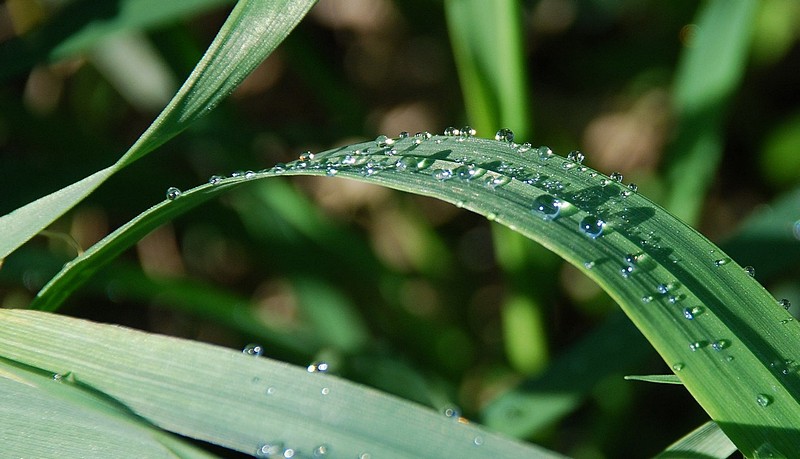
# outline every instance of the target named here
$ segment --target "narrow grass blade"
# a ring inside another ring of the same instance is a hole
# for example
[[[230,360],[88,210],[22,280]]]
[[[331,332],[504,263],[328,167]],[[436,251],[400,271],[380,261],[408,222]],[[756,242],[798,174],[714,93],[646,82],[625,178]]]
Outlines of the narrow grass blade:
[[[204,56],[176,95],[159,116],[130,149],[113,165],[63,189],[42,198],[0,218],[0,260],[6,256],[84,198],[109,177],[134,161],[144,156],[179,133],[194,121],[212,109],[238,85],[289,33],[313,5],[315,0],[292,1],[288,0],[267,2],[252,0],[241,0],[234,9]]]
[[[696,25],[696,34],[682,56],[676,77],[673,101],[679,120],[677,137],[671,147],[667,173],[671,187],[665,207],[679,218],[691,224],[697,221],[704,198],[721,158],[723,149],[721,131],[725,110],[743,75],[751,37],[757,15],[758,2],[754,0],[712,0],[702,6]]]
[[[551,153],[549,149],[476,138],[449,136],[428,138],[422,134],[418,137],[378,140],[313,155],[251,175],[229,178],[191,190],[174,200],[158,204],[84,253],[58,274],[39,294],[33,306],[51,310],[91,272],[157,225],[235,185],[278,175],[336,175],[439,198],[483,215],[541,243],[583,271],[610,294],[680,378],[686,388],[745,454],[750,454],[767,444],[776,451],[792,451],[800,441],[800,401],[800,368],[794,361],[800,353],[800,326],[756,280],[707,239],[619,181]]]
[[[64,375],[62,383],[82,387],[115,401],[148,422],[164,429],[250,454],[264,454],[271,447],[293,449],[297,454],[310,455],[323,451],[335,457],[360,457],[364,454],[384,458],[427,457],[559,457],[552,453],[489,433],[463,419],[455,419],[326,374],[310,373],[305,369],[227,349],[34,311],[4,310],[0,313],[0,353],[6,359],[54,374]]]
[[[685,458],[708,459],[724,459],[729,457],[736,451],[736,447],[725,435],[718,425],[710,420],[670,446],[656,457],[659,459],[674,459]]]
[[[158,429],[107,400],[90,391],[82,390],[80,386],[68,383],[70,375],[47,375],[18,367],[4,359],[0,359],[0,442],[3,446],[3,455],[9,457],[72,457],[93,458],[126,457],[132,456],[154,458],[211,458],[209,454]]]
[[[657,383],[666,384],[674,384],[681,385],[682,383],[678,377],[674,375],[631,375],[623,377],[625,380]]]

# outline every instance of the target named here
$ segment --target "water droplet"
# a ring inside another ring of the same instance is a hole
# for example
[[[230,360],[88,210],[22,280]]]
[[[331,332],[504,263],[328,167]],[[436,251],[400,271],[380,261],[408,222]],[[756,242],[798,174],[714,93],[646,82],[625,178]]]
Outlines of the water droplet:
[[[507,128],[502,128],[496,132],[495,136],[495,140],[510,143],[514,141],[514,135],[513,131]]]
[[[635,183],[631,183],[628,185],[628,189],[633,193],[637,193],[638,191],[638,187]]]
[[[311,364],[307,367],[307,371],[310,373],[325,373],[329,370],[329,366],[328,363],[324,362],[316,362]]]
[[[652,302],[654,298],[653,297],[652,295],[646,295],[641,298],[643,303],[648,303]]]
[[[444,408],[443,412],[446,417],[450,418],[457,419],[461,416],[461,412],[459,408],[455,406],[451,406]]]
[[[335,176],[337,173],[338,175],[338,169],[332,166],[328,166],[326,169],[326,175],[329,176]]]
[[[727,258],[721,258],[723,259],[718,259],[714,261],[714,265],[717,267],[720,267],[726,264],[731,260]]]
[[[541,146],[537,148],[537,151],[538,157],[540,161],[544,161],[548,160],[554,156],[553,152],[552,151],[549,147],[545,146]]]
[[[483,437],[478,435],[473,438],[473,444],[476,446],[481,446],[484,444],[484,440]]]
[[[780,323],[783,325],[785,325],[794,320],[791,318],[787,318],[789,319],[784,319],[780,320]]]
[[[63,375],[59,373],[56,373],[52,375],[52,380],[59,383],[63,381],[64,377]]]
[[[751,277],[755,277],[755,268],[751,266],[747,266],[743,268],[746,273]]]
[[[588,262],[584,262],[584,267],[587,269],[593,269],[596,264],[595,261],[586,261]]]
[[[213,175],[209,178],[208,183],[214,185],[215,185],[221,182],[224,178],[223,176],[217,175]]]
[[[622,174],[618,172],[613,172],[609,177],[612,181],[620,183],[623,181],[623,176]]]
[[[234,178],[239,177],[244,175],[244,171],[238,170],[236,171],[235,171],[230,174],[230,177]]]
[[[327,455],[330,449],[327,445],[323,444],[318,446],[313,450],[313,456],[316,457],[321,457]]]
[[[687,307],[683,309],[683,314],[685,318],[689,320],[693,320],[698,314],[702,312],[702,309],[699,307],[695,307],[691,308]]]
[[[791,307],[791,302],[787,299],[784,298],[779,301],[778,304],[786,310],[789,310]]]
[[[457,167],[454,171],[455,175],[460,179],[469,180],[480,177],[486,173],[486,170],[475,166],[474,164],[468,164]]]
[[[376,146],[379,148],[384,148],[392,145],[396,142],[393,139],[385,135],[379,135],[375,140]]]
[[[567,159],[572,162],[578,164],[582,164],[585,158],[585,156],[582,152],[575,150],[573,151],[572,151],[567,155]]]
[[[640,255],[636,254],[626,254],[624,258],[624,262],[631,264],[635,264],[638,262]]]
[[[581,220],[579,224],[579,229],[585,234],[593,239],[595,239],[602,235],[604,228],[606,223],[601,219],[593,215],[588,215]]]
[[[320,392],[324,396],[328,395],[330,393],[330,389],[327,387],[323,387]]]
[[[283,457],[287,459],[295,457],[296,453],[297,453],[295,449],[291,448],[286,448],[283,452]]]
[[[756,401],[760,406],[765,407],[766,407],[772,403],[772,398],[766,394],[760,393],[756,395]]]
[[[174,200],[181,196],[182,192],[181,190],[176,187],[169,187],[166,192],[166,198],[169,200]]]
[[[477,134],[476,130],[470,126],[466,125],[468,126],[464,126],[461,130],[461,135],[468,138],[473,137]]]
[[[372,459],[371,455],[370,453],[362,452],[358,457],[358,459]]]
[[[445,181],[448,180],[453,177],[453,173],[452,170],[446,169],[435,169],[432,173],[433,177],[437,180],[441,181]]]
[[[676,372],[678,372],[682,370],[685,366],[685,364],[681,362],[679,362],[672,365],[672,369]]]
[[[707,341],[706,341],[701,340],[690,343],[689,346],[690,350],[694,352],[708,345]]]
[[[245,346],[242,351],[244,354],[258,357],[263,355],[264,349],[260,344],[250,343]]]
[[[409,137],[409,132],[405,131],[401,131],[398,136],[401,139],[405,139]]]
[[[669,295],[667,299],[668,299],[668,302],[672,304],[676,304],[678,302],[683,299],[683,295]]]
[[[280,442],[271,442],[260,445],[256,451],[255,456],[259,458],[266,458],[277,457],[277,455],[282,453],[283,449],[283,444]]]
[[[720,351],[730,346],[730,342],[731,341],[723,339],[722,339],[714,341],[711,345],[711,347],[716,351]]]
[[[299,155],[299,160],[302,161],[310,161],[314,159],[315,157],[314,153],[310,151],[305,151]]]
[[[501,187],[512,181],[511,177],[504,175],[496,175],[492,176],[488,176],[485,181],[485,185],[489,188],[494,189]]]
[[[528,152],[532,148],[531,144],[526,142],[526,143],[521,144],[517,149],[518,153],[524,153]]]
[[[668,285],[666,284],[659,284],[656,288],[659,293],[663,295],[668,293],[670,289]]]
[[[620,269],[620,273],[624,278],[628,278],[634,271],[634,266],[629,265]]]
[[[269,395],[274,395],[276,391],[277,390],[273,387],[271,386],[266,389],[266,394]]]
[[[545,194],[539,196],[534,200],[533,211],[539,214],[546,220],[553,220],[559,215],[562,205],[562,201],[550,195]]]
[[[451,127],[446,128],[443,133],[446,136],[456,136],[460,135],[460,130],[456,128],[451,126]]]

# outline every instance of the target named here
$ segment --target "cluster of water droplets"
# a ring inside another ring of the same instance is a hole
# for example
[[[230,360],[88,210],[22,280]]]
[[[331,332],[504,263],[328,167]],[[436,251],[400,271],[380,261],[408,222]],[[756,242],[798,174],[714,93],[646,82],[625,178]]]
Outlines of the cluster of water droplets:
[[[313,448],[310,455],[304,454],[297,449],[290,447],[286,447],[282,441],[274,441],[261,444],[256,448],[255,457],[260,458],[280,458],[289,459],[293,458],[298,459],[303,458],[328,457],[331,452],[330,446],[326,444],[320,444]]]

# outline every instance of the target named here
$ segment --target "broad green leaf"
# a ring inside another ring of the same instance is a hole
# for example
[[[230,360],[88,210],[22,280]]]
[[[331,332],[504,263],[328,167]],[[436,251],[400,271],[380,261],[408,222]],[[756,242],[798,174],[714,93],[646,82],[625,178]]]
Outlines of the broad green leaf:
[[[209,458],[209,454],[174,437],[138,418],[112,401],[76,384],[70,375],[46,375],[18,367],[4,359],[0,360],[0,442],[3,446],[3,455],[10,457],[47,457],[51,456],[93,458],[126,457],[133,455],[150,458]]]
[[[549,248],[590,276],[613,297],[711,417],[747,456],[766,445],[776,452],[792,451],[800,442],[799,369],[794,359],[800,354],[800,330],[797,323],[758,282],[710,241],[619,181],[551,153],[548,149],[482,139],[450,136],[385,139],[331,150],[254,174],[228,178],[190,190],[174,200],[158,204],[112,234],[65,267],[39,295],[33,306],[52,310],[83,279],[155,226],[238,184],[278,175],[335,175],[443,199],[505,225]]]
[[[553,453],[492,434],[461,418],[452,418],[327,374],[310,373],[305,369],[223,348],[35,311],[3,310],[0,314],[0,347],[3,358],[52,374],[62,375],[62,384],[99,394],[135,415],[143,421],[164,429],[246,453],[265,456],[272,446],[281,452],[288,448],[305,456],[328,454],[332,457],[370,457],[393,458],[418,457],[559,457]],[[92,409],[80,407],[71,413],[76,416]],[[23,445],[24,456],[32,456],[34,450],[25,450]]]
[[[238,85],[288,34],[313,5],[315,0],[288,1],[268,1],[242,0],[235,7],[205,54],[187,80],[165,109],[129,150],[113,165],[65,188],[35,201],[7,215],[0,217],[0,259],[5,257],[88,195],[109,177],[134,161],[144,156],[179,133],[194,121],[212,109]]]
[[[696,24],[696,33],[681,57],[675,81],[673,103],[679,119],[677,137],[671,147],[667,173],[671,189],[665,207],[678,217],[691,224],[698,219],[706,193],[722,156],[723,148],[721,132],[725,111],[743,75],[759,2],[755,0],[712,0],[701,7]]]
[[[713,422],[709,421],[688,434],[670,446],[656,457],[660,459],[679,459],[683,458],[714,459],[724,459],[730,457],[736,450],[736,446],[727,438],[718,425]]]

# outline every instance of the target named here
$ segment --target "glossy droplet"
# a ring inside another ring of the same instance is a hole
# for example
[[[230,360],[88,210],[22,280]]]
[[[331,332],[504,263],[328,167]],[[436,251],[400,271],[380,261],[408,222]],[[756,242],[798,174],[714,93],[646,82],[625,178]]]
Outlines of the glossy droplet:
[[[299,155],[299,160],[302,161],[309,161],[314,160],[315,156],[311,151],[305,151]]]
[[[331,390],[327,387],[323,387],[320,392],[321,392],[321,394],[325,396],[325,395],[329,395],[330,391]]]
[[[338,174],[338,169],[332,166],[328,166],[326,169],[326,175],[329,176],[333,176],[337,174]]]
[[[680,362],[673,364],[672,369],[676,372],[678,372],[685,368],[685,364],[681,362]]]
[[[464,126],[461,130],[461,135],[468,138],[473,137],[477,134],[476,130],[470,126],[466,125],[468,126]]]
[[[176,187],[169,187],[166,192],[166,198],[169,200],[174,200],[181,196],[182,192],[181,190]]]
[[[454,170],[455,175],[459,178],[465,180],[469,180],[480,177],[486,173],[486,170],[475,166],[474,164],[469,164],[460,166]]]
[[[631,276],[631,275],[634,271],[634,267],[630,265],[629,265],[620,269],[620,273],[622,277],[627,278]]]
[[[717,267],[720,267],[726,264],[731,260],[727,258],[721,258],[723,259],[718,259],[714,261],[714,265]]]
[[[230,177],[234,178],[243,176],[244,175],[244,171],[240,170],[239,170],[232,172],[230,175]]]
[[[284,163],[277,163],[272,167],[271,171],[276,174],[281,174],[285,172],[286,171],[286,167]]]
[[[546,220],[552,220],[559,216],[562,205],[562,201],[550,195],[539,195],[534,201],[533,206],[533,211]]]
[[[631,264],[635,264],[638,262],[639,256],[640,255],[630,254],[626,254],[624,257],[624,261],[627,263]]]
[[[269,458],[278,457],[283,451],[283,444],[280,442],[271,442],[260,445],[257,449],[255,456],[259,458]]]
[[[314,448],[313,453],[312,453],[314,457],[322,457],[328,454],[330,450],[330,449],[327,445],[323,444]]]
[[[252,343],[245,346],[242,351],[244,354],[259,357],[257,356],[262,356],[264,351],[263,347],[259,344]]]
[[[690,350],[694,352],[708,345],[709,344],[705,341],[699,340],[701,341],[696,341],[689,344],[689,346]]]
[[[501,187],[511,182],[512,178],[508,176],[504,175],[496,175],[494,176],[488,176],[485,180],[484,184],[489,188],[494,189]]]
[[[457,419],[461,416],[461,412],[459,408],[454,406],[450,406],[452,407],[446,407],[443,411],[444,415],[449,418],[453,418]]]
[[[784,298],[779,301],[778,304],[785,309],[788,310],[791,308],[791,302],[787,299]]]
[[[273,387],[271,386],[266,389],[266,394],[269,395],[274,395],[276,391],[277,390]]]
[[[473,439],[473,444],[476,446],[481,446],[484,444],[484,440],[482,436],[475,436]]]
[[[531,144],[526,142],[526,143],[521,144],[517,149],[518,153],[524,153],[528,152],[532,148]]]
[[[689,308],[689,307],[683,309],[683,314],[686,319],[691,320],[695,319],[698,315],[702,313],[703,309],[698,306],[697,306]]]
[[[666,284],[659,284],[656,288],[659,293],[663,295],[668,293],[670,289],[668,285]]]
[[[502,128],[497,131],[495,135],[495,140],[510,143],[514,141],[514,135],[513,131],[507,128]]]
[[[623,176],[622,174],[618,172],[613,172],[609,177],[612,181],[620,183],[623,181]]]
[[[567,156],[568,160],[581,165],[585,158],[585,156],[582,152],[575,150],[570,152]]]
[[[641,298],[643,303],[648,303],[652,302],[654,298],[653,297],[652,295],[646,295]]]
[[[255,171],[249,170],[244,173],[245,180],[246,179],[250,179],[256,176]]]
[[[409,137],[409,132],[405,131],[401,131],[398,136],[401,139],[405,139]]]
[[[759,406],[765,407],[769,406],[772,402],[772,398],[766,394],[760,393],[756,395],[756,401]]]
[[[55,382],[63,382],[64,378],[64,376],[63,375],[59,373],[55,373],[54,375],[53,373],[52,380]]]
[[[382,148],[393,145],[395,143],[393,139],[385,135],[380,135],[375,139],[375,143],[378,148]]]
[[[716,351],[720,351],[730,346],[730,342],[731,341],[723,339],[722,339],[714,341],[711,345],[711,347]]]
[[[631,183],[628,185],[628,189],[633,193],[637,193],[638,191],[638,187],[635,183]]]
[[[307,367],[307,371],[310,373],[324,373],[328,371],[329,367],[328,363],[324,362],[316,362],[311,364]]]
[[[549,147],[545,146],[541,146],[537,148],[537,154],[540,161],[544,161],[548,160],[554,156],[553,152],[552,151]]]
[[[370,453],[362,452],[358,457],[358,459],[372,459],[371,455]]]
[[[448,180],[453,177],[453,173],[452,170],[446,169],[435,169],[432,173],[433,177],[437,180],[441,181],[445,181]]]
[[[443,133],[446,136],[455,136],[460,135],[460,130],[456,128],[451,126],[451,127],[446,128]]]
[[[751,266],[747,266],[743,268],[746,273],[751,277],[755,277],[755,268]]]
[[[283,457],[286,459],[294,458],[297,453],[296,449],[290,448],[286,448],[283,452]]]
[[[224,178],[223,176],[217,175],[213,175],[209,178],[208,183],[214,185],[215,185],[221,182]]]
[[[584,262],[584,267],[587,269],[592,269],[595,267],[596,263],[593,261],[586,261],[588,262]]]
[[[581,220],[579,224],[579,229],[585,234],[593,239],[595,239],[602,235],[604,228],[606,223],[601,219],[593,215],[588,215]]]

